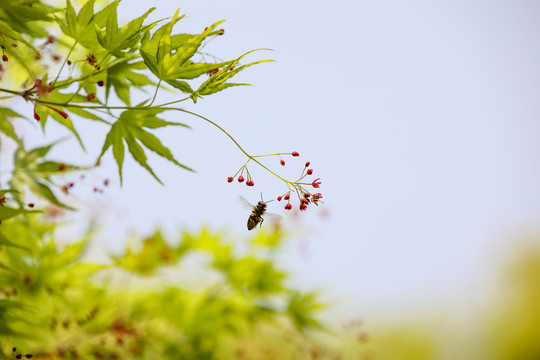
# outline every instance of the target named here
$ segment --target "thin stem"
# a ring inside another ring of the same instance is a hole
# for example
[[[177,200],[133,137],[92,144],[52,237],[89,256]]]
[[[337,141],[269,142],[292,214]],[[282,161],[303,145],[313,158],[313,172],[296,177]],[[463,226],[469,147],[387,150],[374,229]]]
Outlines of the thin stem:
[[[70,49],[63,62],[58,72],[56,77],[52,83],[51,86],[53,86],[57,81],[64,67],[76,45],[78,42],[76,39],[75,41]]]
[[[295,184],[290,181],[285,179],[270,169],[259,161],[253,156],[247,153],[241,145],[223,128],[219,125],[213,121],[201,115],[185,109],[175,107],[155,106],[151,108],[153,109],[174,110],[186,113],[204,120],[212,125],[217,128],[230,138],[239,149],[251,160],[252,160],[266,170],[283,181],[288,184]],[[68,108],[72,107],[90,109],[112,109],[135,110],[144,110],[140,107],[126,106],[93,106],[73,104],[61,104],[57,103],[34,98],[33,102],[51,105],[57,105],[63,106]]]
[[[156,98],[160,85],[162,80],[160,79],[156,87],[156,88],[153,98],[151,102],[147,107],[150,108],[153,104]]]

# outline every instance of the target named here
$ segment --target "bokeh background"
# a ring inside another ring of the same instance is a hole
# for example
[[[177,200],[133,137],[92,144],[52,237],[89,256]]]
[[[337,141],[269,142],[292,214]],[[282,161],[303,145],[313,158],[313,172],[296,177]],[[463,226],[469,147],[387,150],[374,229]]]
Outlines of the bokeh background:
[[[217,20],[225,19],[225,34],[208,43],[203,50],[221,59],[231,59],[253,48],[267,47],[276,51],[253,54],[249,60],[271,58],[277,61],[251,68],[238,76],[256,86],[233,88],[185,107],[219,123],[253,154],[299,151],[301,158],[287,158],[283,169],[277,160],[268,163],[292,179],[300,173],[305,161],[311,161],[315,177],[321,177],[325,205],[299,214],[284,211],[282,203],[270,202],[269,211],[283,215],[283,221],[294,231],[291,245],[281,260],[296,274],[293,280],[303,288],[318,288],[333,305],[327,317],[340,321],[363,318],[370,327],[390,319],[413,318],[441,330],[446,324],[467,326],[505,291],[502,269],[520,250],[534,247],[540,216],[540,121],[540,3],[536,1],[345,1],[295,1],[187,0],[183,2],[123,0],[118,13],[127,21],[156,5],[150,20],[172,16],[178,6],[187,16],[174,28],[180,32],[198,32]],[[253,168],[255,187],[226,182],[246,160],[225,135],[197,118],[169,114],[169,119],[189,123],[193,130],[178,129],[157,133],[179,161],[197,170],[191,174],[149,154],[150,162],[165,184],[161,186],[129,157],[125,163],[125,182],[120,190],[116,167],[110,151],[100,167],[81,182],[79,197],[86,207],[81,216],[100,217],[103,229],[96,242],[108,252],[120,247],[128,232],[146,233],[159,225],[170,231],[205,224],[215,229],[226,228],[242,235],[249,212],[238,201],[239,194],[256,203],[262,193],[266,200],[286,192],[284,184],[266,172]],[[91,163],[99,152],[106,127],[86,144],[90,151],[84,155],[70,139],[58,153],[63,159]],[[107,177],[112,185],[101,194],[90,191]],[[92,124],[79,124],[79,130],[93,133]],[[162,99],[176,99],[170,94],[161,92]]]

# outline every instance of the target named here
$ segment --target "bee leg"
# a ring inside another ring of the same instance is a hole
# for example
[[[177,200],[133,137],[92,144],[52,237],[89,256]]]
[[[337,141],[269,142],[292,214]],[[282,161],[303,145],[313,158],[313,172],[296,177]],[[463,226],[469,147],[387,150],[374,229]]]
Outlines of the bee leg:
[[[261,218],[260,227],[261,229],[262,227],[262,223],[264,222],[264,218]]]

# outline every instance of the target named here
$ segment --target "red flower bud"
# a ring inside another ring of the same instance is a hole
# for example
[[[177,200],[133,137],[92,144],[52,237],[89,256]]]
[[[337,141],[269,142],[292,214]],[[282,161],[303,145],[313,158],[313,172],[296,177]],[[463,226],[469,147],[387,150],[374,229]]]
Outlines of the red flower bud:
[[[303,198],[301,199],[301,203],[306,205],[310,203],[309,202],[307,199]]]
[[[284,196],[284,200],[289,200],[290,196],[291,195],[287,194]]]
[[[20,353],[16,355],[17,360],[18,359],[21,359],[22,358],[22,354]]]
[[[248,186],[254,186],[254,182],[250,180],[251,181],[247,181],[246,184]]]
[[[12,351],[14,352],[18,349],[16,347],[13,347]]]
[[[307,205],[303,203],[302,203],[299,208],[300,208],[301,211],[305,211],[307,209]]]
[[[229,177],[228,176],[227,181],[230,183],[234,180],[233,177]]]
[[[30,203],[29,202],[28,207],[33,208],[34,208],[35,204],[34,206],[34,203]]]
[[[4,62],[8,62],[8,58],[7,55],[4,54],[2,57],[2,59]]]
[[[64,171],[67,167],[67,165],[63,163],[61,163],[58,168],[58,171]]]
[[[71,65],[72,63],[71,59],[70,61],[69,59],[67,62],[68,65]]]
[[[99,80],[97,83],[97,85],[101,87],[104,86],[104,81],[103,80]]]
[[[300,154],[298,152],[294,151],[290,154],[293,156],[299,156]]]
[[[283,167],[285,165],[285,161],[284,160],[280,160],[280,163]]]
[[[240,183],[244,181],[245,180],[243,176],[241,174],[238,178],[238,182],[240,182]]]
[[[35,110],[34,108],[34,119],[38,121],[40,121],[40,117]]]
[[[33,357],[33,355],[31,354],[26,354],[25,357],[29,359]]]
[[[287,210],[291,210],[292,209],[292,205],[290,203],[286,205],[285,208]]]
[[[313,171],[312,169],[308,169],[307,171],[307,175],[312,175]]]
[[[282,199],[282,196],[278,196],[277,199],[279,201],[283,200]]]
[[[306,161],[305,167],[309,167],[310,163],[309,160],[307,163]]]

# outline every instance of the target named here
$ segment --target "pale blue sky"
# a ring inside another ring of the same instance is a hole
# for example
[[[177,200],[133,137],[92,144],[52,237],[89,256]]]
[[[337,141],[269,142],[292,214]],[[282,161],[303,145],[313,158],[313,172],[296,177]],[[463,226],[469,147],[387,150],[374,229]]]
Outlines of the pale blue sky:
[[[536,226],[540,215],[540,98],[540,4],[536,1],[296,1],[189,0],[184,2],[123,0],[119,9],[124,20],[143,13],[150,6],[158,6],[151,19],[172,16],[178,6],[188,16],[174,28],[179,32],[199,32],[216,20],[224,19],[225,35],[212,41],[204,50],[226,60],[259,46],[273,48],[275,52],[251,56],[253,60],[269,57],[278,62],[250,68],[240,78],[254,87],[235,88],[206,98],[189,108],[221,124],[253,153],[299,150],[301,159],[288,159],[284,172],[292,178],[308,159],[322,182],[321,188],[330,217],[323,220],[317,210],[302,213],[303,233],[292,242],[309,245],[309,256],[303,256],[294,245],[285,258],[302,286],[326,288],[332,296],[345,300],[349,314],[368,314],[372,311],[388,311],[432,303],[467,302],[486,293],[493,282],[493,272],[509,242],[523,229]],[[285,192],[284,185],[268,174],[255,170],[255,188],[225,182],[244,162],[243,156],[222,133],[195,118],[169,114],[168,119],[188,122],[194,130],[175,129],[158,133],[180,161],[197,169],[197,174],[187,173],[153,156],[150,160],[167,186],[162,187],[132,161],[126,161],[124,188],[107,191],[92,207],[110,209],[106,234],[120,237],[129,229],[145,232],[159,223],[172,230],[185,225],[195,229],[202,223],[244,234],[248,214],[237,200],[238,194],[257,202],[261,190],[267,199]],[[119,184],[110,152],[100,172]],[[99,151],[103,138],[87,141],[92,160]],[[269,204],[270,211],[284,213],[275,201]]]

